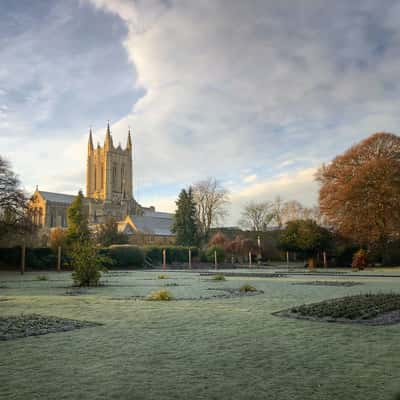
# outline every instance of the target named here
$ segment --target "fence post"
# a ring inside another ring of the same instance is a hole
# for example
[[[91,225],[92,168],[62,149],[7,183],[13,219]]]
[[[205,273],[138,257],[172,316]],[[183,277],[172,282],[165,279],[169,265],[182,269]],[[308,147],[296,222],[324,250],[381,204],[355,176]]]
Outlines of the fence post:
[[[189,267],[191,270],[192,266],[191,253],[191,249],[190,246],[188,252]]]
[[[323,253],[323,263],[325,268],[327,268],[327,256],[325,250]]]
[[[252,265],[252,254],[250,250],[249,252],[249,267],[253,266]]]
[[[26,253],[26,246],[24,242],[21,248],[21,275],[23,275],[25,271]]]
[[[217,269],[217,253],[215,249],[214,251],[214,261],[215,269]]]
[[[286,259],[287,265],[289,268],[289,251],[287,251],[286,254]]]
[[[58,246],[57,264],[57,271],[60,272],[61,272],[61,250],[62,252],[61,246]]]
[[[164,249],[162,250],[163,260],[163,268],[165,271],[166,267],[166,249]]]

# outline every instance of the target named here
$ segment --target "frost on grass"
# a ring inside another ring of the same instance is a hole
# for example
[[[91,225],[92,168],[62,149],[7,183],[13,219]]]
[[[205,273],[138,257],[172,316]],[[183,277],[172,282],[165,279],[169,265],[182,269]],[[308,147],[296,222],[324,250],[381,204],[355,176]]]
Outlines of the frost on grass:
[[[36,314],[32,314],[28,315],[24,315],[4,317],[0,317],[0,340],[10,340],[25,337],[42,335],[50,333],[70,331],[87,327],[91,327],[101,325],[97,323],[53,317],[43,316]]]
[[[327,300],[317,303],[304,305],[293,307],[291,309],[278,312],[274,315],[310,320],[333,322],[343,322],[358,323],[372,325],[385,325],[389,324],[400,323],[400,294],[392,293],[379,293],[377,294],[362,294]]]

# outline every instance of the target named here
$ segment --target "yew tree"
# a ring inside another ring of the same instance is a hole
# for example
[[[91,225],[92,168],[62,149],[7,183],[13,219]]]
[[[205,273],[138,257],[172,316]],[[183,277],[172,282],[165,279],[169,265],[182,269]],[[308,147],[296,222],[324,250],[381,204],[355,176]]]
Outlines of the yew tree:
[[[352,147],[343,154],[338,156],[329,164],[321,167],[317,174],[317,179],[321,184],[319,199],[320,210],[329,224],[341,234],[351,239],[370,250],[377,249],[382,253],[384,262],[389,242],[399,237],[400,225],[400,137],[387,133],[376,133]]]

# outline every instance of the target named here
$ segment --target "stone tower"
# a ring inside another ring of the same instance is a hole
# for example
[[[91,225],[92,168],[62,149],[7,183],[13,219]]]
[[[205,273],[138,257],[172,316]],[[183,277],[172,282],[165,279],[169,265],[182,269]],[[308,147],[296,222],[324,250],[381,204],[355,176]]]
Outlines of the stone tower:
[[[86,176],[86,197],[111,202],[129,201],[133,199],[133,189],[132,184],[133,180],[132,165],[132,144],[130,130],[128,134],[126,149],[122,149],[120,145],[115,148],[108,123],[107,128],[106,135],[103,147],[99,144],[94,148],[91,128],[89,133],[88,150]]]

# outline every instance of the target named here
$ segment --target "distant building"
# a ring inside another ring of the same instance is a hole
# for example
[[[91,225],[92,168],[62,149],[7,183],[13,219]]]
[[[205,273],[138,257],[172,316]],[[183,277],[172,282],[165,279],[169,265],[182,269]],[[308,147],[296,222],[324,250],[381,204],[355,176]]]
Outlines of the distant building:
[[[133,198],[133,179],[132,142],[129,130],[126,149],[121,148],[121,144],[115,148],[108,123],[103,148],[99,143],[95,149],[93,145],[92,130],[89,134],[86,173],[86,196],[84,202],[90,225],[95,229],[95,226],[106,222],[109,217],[117,220],[119,230],[130,235],[138,233],[155,237],[163,237],[170,241],[173,237],[171,230],[173,219],[173,214],[162,212],[157,212],[154,207],[143,207]],[[76,197],[72,195],[42,191],[37,188],[30,201],[30,208],[33,222],[37,225],[44,228],[67,227],[67,210]]]

